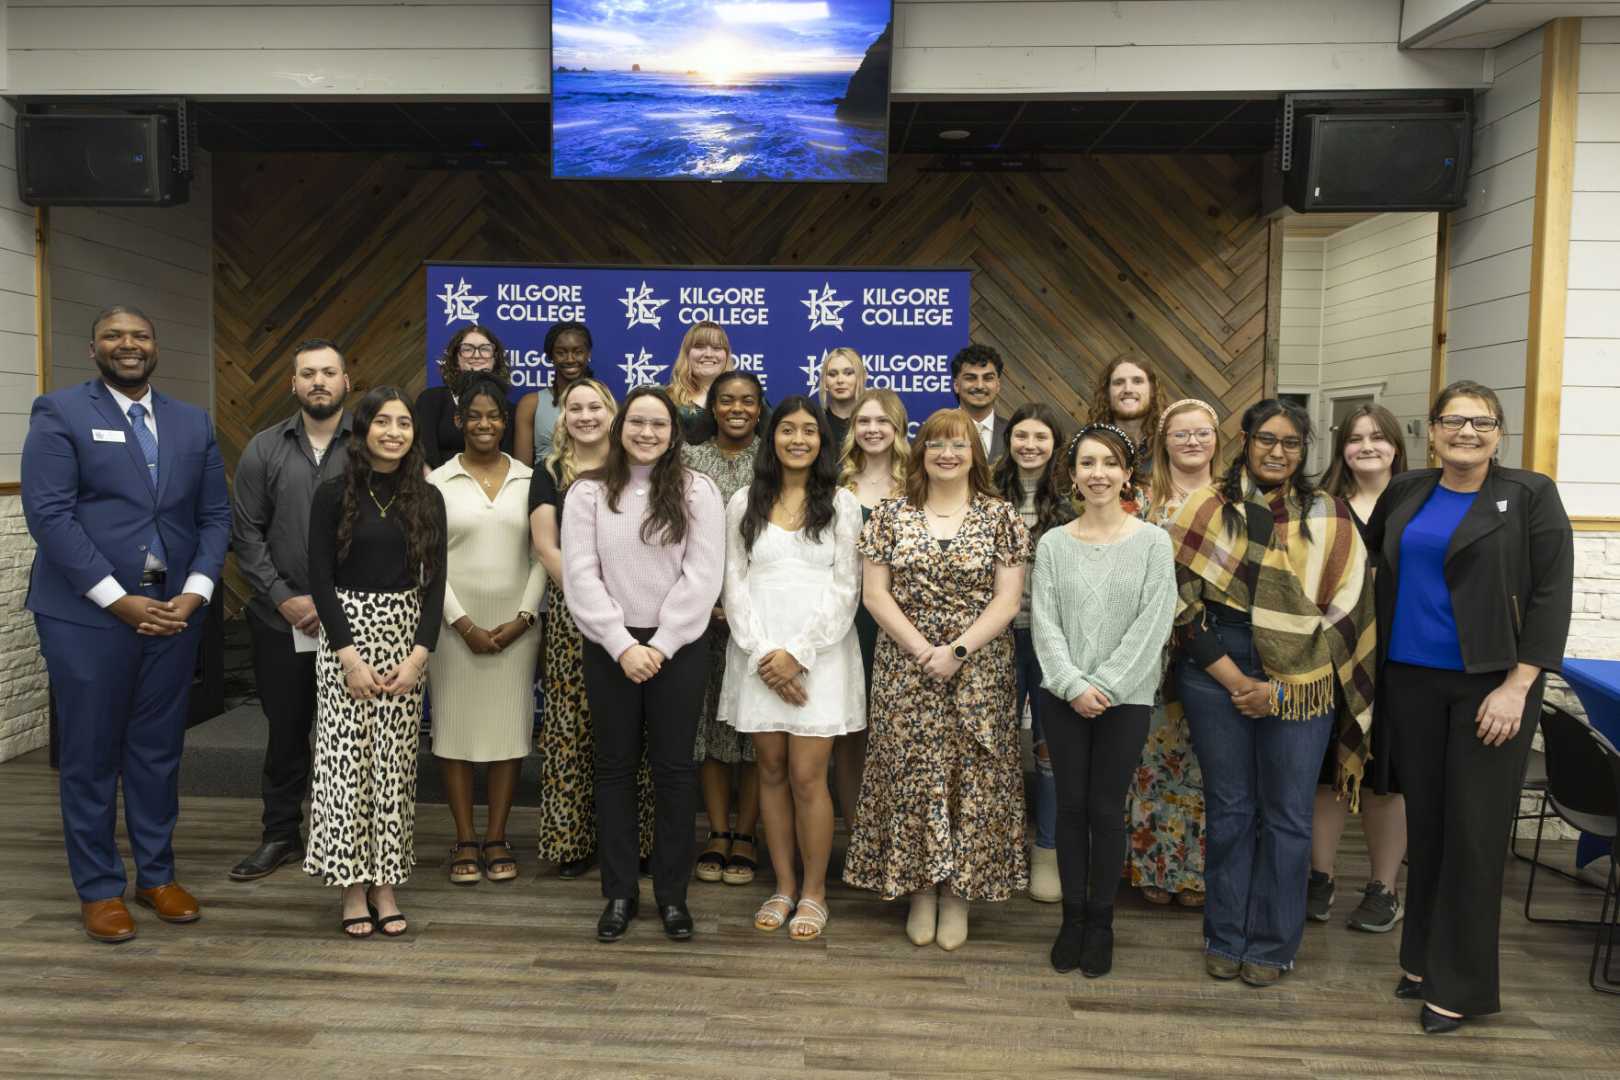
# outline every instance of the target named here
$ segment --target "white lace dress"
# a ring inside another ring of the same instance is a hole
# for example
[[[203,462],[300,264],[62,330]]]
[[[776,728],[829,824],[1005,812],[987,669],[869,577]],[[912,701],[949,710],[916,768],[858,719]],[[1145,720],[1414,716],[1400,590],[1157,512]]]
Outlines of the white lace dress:
[[[864,675],[853,618],[859,604],[861,572],[856,544],[863,524],[859,503],[852,492],[841,488],[834,497],[834,523],[813,543],[799,531],[787,531],[768,522],[750,552],[745,551],[740,529],[749,493],[746,487],[731,498],[726,511],[727,547],[723,602],[730,634],[718,719],[741,732],[783,732],[799,736],[834,737],[866,728]],[[787,704],[758,675],[758,662],[776,649],[786,649],[806,670],[801,678],[809,700],[801,706]]]

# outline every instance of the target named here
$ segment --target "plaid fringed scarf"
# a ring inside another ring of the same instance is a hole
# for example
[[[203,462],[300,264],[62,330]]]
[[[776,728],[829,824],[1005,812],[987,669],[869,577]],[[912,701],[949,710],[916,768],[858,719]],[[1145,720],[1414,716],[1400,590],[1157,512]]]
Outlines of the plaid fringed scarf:
[[[1344,502],[1317,492],[1308,514],[1309,540],[1302,534],[1300,503],[1291,488],[1264,495],[1247,475],[1244,482],[1246,519],[1261,515],[1271,518],[1270,542],[1264,547],[1250,538],[1253,527],[1226,528],[1221,510],[1226,501],[1214,486],[1190,494],[1168,527],[1176,553],[1178,589],[1177,628],[1188,627],[1203,621],[1205,597],[1251,612],[1255,647],[1273,687],[1273,715],[1298,721],[1333,710],[1339,701],[1336,743],[1337,787],[1356,809],[1366,764],[1374,685],[1376,624],[1371,576],[1366,571],[1366,551]]]

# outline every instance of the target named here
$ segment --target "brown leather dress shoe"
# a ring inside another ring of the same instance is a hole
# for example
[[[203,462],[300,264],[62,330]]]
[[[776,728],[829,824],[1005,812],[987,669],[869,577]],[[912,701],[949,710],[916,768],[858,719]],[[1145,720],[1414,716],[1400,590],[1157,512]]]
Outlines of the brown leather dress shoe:
[[[136,929],[131,915],[122,899],[115,897],[81,904],[84,931],[92,940],[105,943],[116,943],[130,940],[136,936]]]
[[[188,923],[200,919],[200,909],[197,901],[188,891],[174,882],[153,888],[137,890],[136,897],[138,902],[152,909],[161,920],[171,923]]]

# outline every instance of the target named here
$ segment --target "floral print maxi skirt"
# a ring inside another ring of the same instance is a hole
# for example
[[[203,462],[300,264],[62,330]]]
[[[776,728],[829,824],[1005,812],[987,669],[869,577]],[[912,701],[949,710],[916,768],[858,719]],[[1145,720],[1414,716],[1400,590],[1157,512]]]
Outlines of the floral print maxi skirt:
[[[407,881],[414,862],[413,842],[419,738],[424,696],[421,684],[403,695],[380,694],[370,700],[355,700],[348,692],[342,666],[322,630],[317,657],[317,715],[309,833],[304,870],[330,885],[347,886],[361,883],[395,885]],[[364,592],[339,589],[337,594],[359,655],[381,675],[403,662],[413,649],[421,611],[420,591]]]
[[[1205,806],[1201,768],[1190,743],[1187,721],[1178,704],[1155,707],[1153,724],[1127,795],[1129,883],[1137,887],[1155,887],[1171,893],[1202,893],[1205,888]]]

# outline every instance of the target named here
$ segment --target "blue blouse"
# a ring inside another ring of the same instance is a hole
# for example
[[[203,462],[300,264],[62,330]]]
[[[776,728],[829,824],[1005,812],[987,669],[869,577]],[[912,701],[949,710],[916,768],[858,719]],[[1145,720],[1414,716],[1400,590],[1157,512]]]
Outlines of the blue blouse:
[[[1407,664],[1447,670],[1465,671],[1449,589],[1444,576],[1445,554],[1455,530],[1475,500],[1478,492],[1460,493],[1438,486],[1402,533],[1396,599],[1388,655],[1391,660]]]

